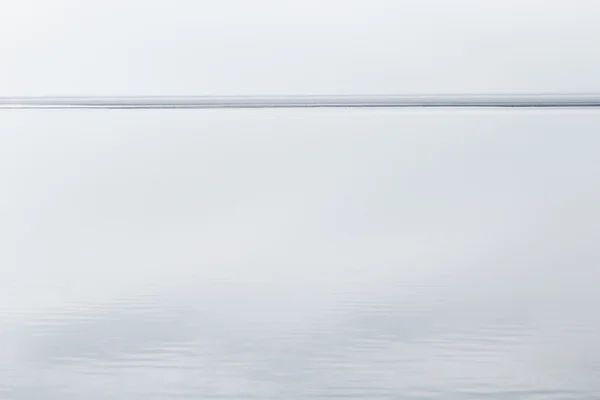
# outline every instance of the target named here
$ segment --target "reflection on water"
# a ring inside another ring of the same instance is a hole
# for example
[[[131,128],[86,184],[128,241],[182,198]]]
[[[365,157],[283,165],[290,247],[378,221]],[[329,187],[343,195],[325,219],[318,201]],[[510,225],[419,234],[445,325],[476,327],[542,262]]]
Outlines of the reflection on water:
[[[548,112],[425,113],[377,110],[366,112],[237,113],[209,112],[118,113],[40,113],[41,123],[15,112],[1,121],[3,155],[1,181],[9,195],[2,203],[0,236],[10,251],[3,254],[0,284],[0,399],[318,398],[403,399],[600,399],[600,314],[594,311],[600,274],[596,245],[600,226],[597,150],[600,113],[594,111]]]

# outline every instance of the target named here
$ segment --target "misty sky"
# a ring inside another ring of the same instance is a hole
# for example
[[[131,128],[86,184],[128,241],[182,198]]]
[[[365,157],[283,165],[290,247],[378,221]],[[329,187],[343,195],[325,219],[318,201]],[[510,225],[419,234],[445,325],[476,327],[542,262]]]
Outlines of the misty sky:
[[[326,0],[291,1],[287,0],[175,0],[109,0],[98,2],[71,0],[3,0],[0,14],[0,95],[155,95],[375,93],[600,92],[600,58],[595,51],[600,30],[596,17],[600,11],[599,2],[592,0],[507,0],[494,2],[474,0]]]

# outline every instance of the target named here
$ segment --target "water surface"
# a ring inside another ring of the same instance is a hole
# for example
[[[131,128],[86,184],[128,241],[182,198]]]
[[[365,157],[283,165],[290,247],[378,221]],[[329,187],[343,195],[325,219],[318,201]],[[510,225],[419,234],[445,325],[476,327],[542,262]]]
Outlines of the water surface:
[[[241,399],[585,399],[600,398],[600,314],[594,310],[598,302],[600,217],[599,110],[436,111],[383,110],[115,110],[65,111],[3,110],[0,116],[0,242],[0,399],[162,399],[166,398]]]

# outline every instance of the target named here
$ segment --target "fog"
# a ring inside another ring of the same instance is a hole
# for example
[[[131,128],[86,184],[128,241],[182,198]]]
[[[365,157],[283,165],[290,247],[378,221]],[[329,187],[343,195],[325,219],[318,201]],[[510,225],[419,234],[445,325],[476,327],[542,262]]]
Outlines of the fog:
[[[593,109],[551,110],[500,110],[337,109],[322,110],[0,110],[0,399],[217,398],[476,398],[587,399],[600,397],[600,322],[592,304],[597,304],[600,168],[598,158],[600,112]],[[595,51],[597,2],[505,1],[500,4],[475,1],[304,1],[128,1],[3,1],[0,19],[0,92],[2,96],[423,93],[571,93],[600,91]]]
[[[600,92],[600,79],[597,73],[600,60],[595,50],[600,29],[595,20],[600,8],[595,0],[508,0],[493,3],[474,0],[371,0],[284,1],[266,0],[199,0],[108,0],[101,2],[69,0],[3,0],[0,16],[0,92],[5,96],[36,95],[195,95],[228,94],[347,94],[569,92]]]

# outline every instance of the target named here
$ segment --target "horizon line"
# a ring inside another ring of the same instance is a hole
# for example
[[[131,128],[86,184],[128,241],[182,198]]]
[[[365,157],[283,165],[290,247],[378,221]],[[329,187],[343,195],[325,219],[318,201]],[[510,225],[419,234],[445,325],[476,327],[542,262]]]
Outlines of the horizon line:
[[[477,108],[571,108],[600,107],[600,93],[588,94],[425,94],[383,95],[245,95],[223,96],[110,96],[18,97],[0,97],[0,109],[87,109],[91,108],[108,109],[228,109],[271,108]]]

